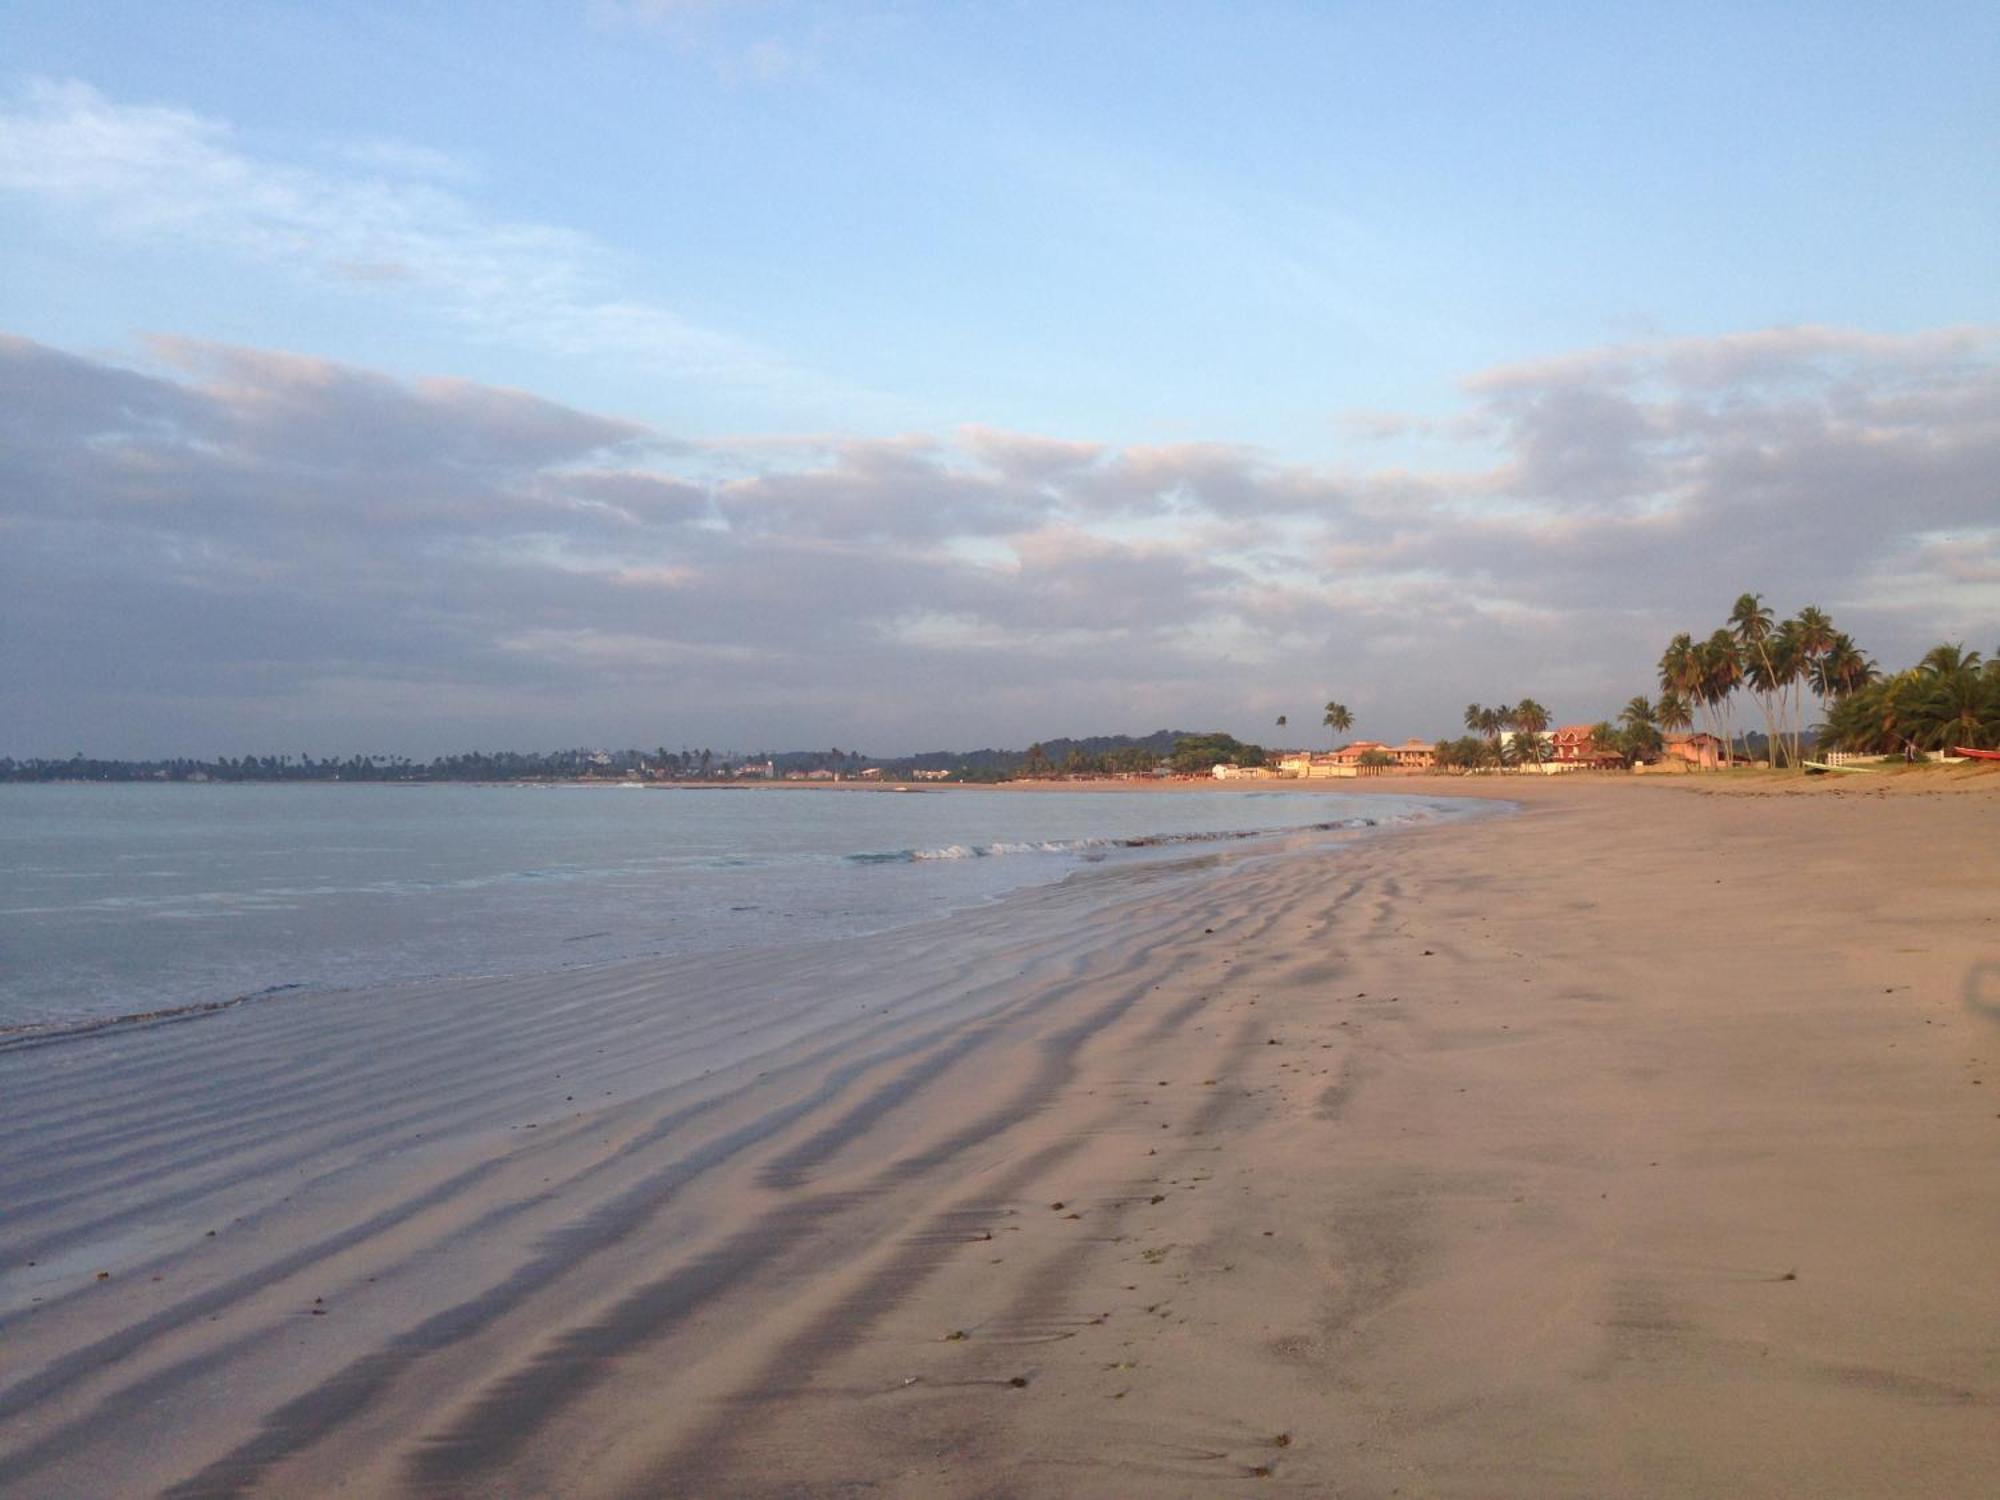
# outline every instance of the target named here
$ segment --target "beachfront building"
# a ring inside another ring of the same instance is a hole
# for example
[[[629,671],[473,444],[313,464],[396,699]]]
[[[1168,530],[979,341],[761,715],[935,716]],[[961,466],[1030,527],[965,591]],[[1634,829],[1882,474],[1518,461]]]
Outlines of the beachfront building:
[[[1717,736],[1704,732],[1666,734],[1663,738],[1660,768],[1677,767],[1693,770],[1713,770],[1721,768],[1727,762],[1723,743]]]
[[[1278,776],[1303,779],[1340,778],[1396,772],[1419,772],[1433,769],[1436,763],[1435,748],[1431,743],[1412,738],[1397,746],[1374,741],[1355,741],[1330,752],[1283,752],[1276,757],[1276,772]],[[1386,756],[1388,764],[1363,764],[1364,759],[1373,759]]]
[[[1306,751],[1279,752],[1276,757],[1276,771],[1281,778],[1313,779],[1353,774],[1352,769],[1341,769],[1332,754]]]
[[[1625,759],[1619,752],[1598,742],[1592,725],[1573,724],[1559,727],[1545,736],[1547,748],[1547,765],[1562,769],[1622,769]]]
[[[1394,761],[1394,769],[1404,771],[1425,771],[1434,769],[1436,764],[1435,744],[1412,738],[1398,745],[1387,748]]]
[[[1368,741],[1352,742],[1336,751],[1333,758],[1337,764],[1351,768],[1348,774],[1378,774],[1390,771],[1416,772],[1431,769],[1435,766],[1435,748],[1428,742],[1412,739],[1393,746],[1382,742]],[[1364,761],[1380,761],[1385,756],[1389,764],[1364,764]]]

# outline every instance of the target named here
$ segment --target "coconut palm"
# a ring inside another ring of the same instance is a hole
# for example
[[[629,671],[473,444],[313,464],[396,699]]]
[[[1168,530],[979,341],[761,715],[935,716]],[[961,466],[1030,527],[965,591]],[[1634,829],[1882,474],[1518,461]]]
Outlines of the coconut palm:
[[[1538,767],[1544,759],[1544,747],[1541,736],[1550,723],[1550,715],[1544,707],[1531,698],[1524,698],[1510,711],[1510,724],[1516,732],[1517,744],[1525,739],[1529,754]]]
[[[1962,643],[1956,644],[1942,643],[1932,648],[1919,662],[1919,670],[1938,676],[1948,676],[1961,670],[1976,671],[1982,659],[1977,651],[1967,651]]]
[[[1345,733],[1353,725],[1353,716],[1345,706],[1335,701],[1330,701],[1323,707],[1323,725],[1331,730],[1333,736],[1337,741],[1338,736]]]
[[[1995,679],[1976,670],[1977,654],[1972,652],[1972,663],[1949,673],[1935,673],[1929,690],[1922,699],[1923,741],[1928,748],[1949,750],[1956,746],[1991,748],[2000,742],[2000,692],[1995,692]]]
[[[1767,640],[1775,628],[1773,610],[1763,604],[1761,594],[1743,593],[1738,599],[1729,614],[1728,623],[1737,639],[1746,646],[1755,647]]]
[[[1619,721],[1623,727],[1619,739],[1619,748],[1629,763],[1656,753],[1660,749],[1661,742],[1656,708],[1643,696],[1635,696],[1620,710]]]
[[[1493,765],[1501,764],[1502,735],[1513,723],[1514,708],[1504,705],[1489,708],[1474,704],[1467,707],[1465,721],[1466,727],[1485,738]]]
[[[1780,675],[1772,659],[1770,643],[1776,629],[1772,611],[1763,604],[1760,594],[1746,593],[1739,596],[1729,615],[1729,625],[1742,652],[1743,677],[1756,697],[1767,728],[1767,747],[1772,766],[1776,767],[1780,733],[1775,710],[1775,697],[1779,690]]]
[[[1800,645],[1809,657],[1823,656],[1831,649],[1837,634],[1829,617],[1818,606],[1808,605],[1800,610],[1796,618]]]
[[[1659,662],[1659,680],[1663,695],[1683,703],[1700,706],[1706,718],[1710,718],[1712,706],[1703,694],[1703,655],[1689,634],[1683,631],[1673,638]]]
[[[1684,731],[1690,728],[1693,722],[1692,710],[1688,700],[1676,692],[1669,691],[1662,694],[1654,708],[1654,721],[1660,729],[1670,732]]]
[[[1812,668],[1812,684],[1815,694],[1824,701],[1833,700],[1853,692],[1880,676],[1874,663],[1861,652],[1845,632],[1836,632],[1826,650],[1815,658]]]
[[[1834,632],[1825,613],[1809,605],[1792,620],[1786,620],[1772,638],[1772,662],[1778,671],[1778,704],[1783,721],[1792,733],[1792,763],[1795,767],[1804,755],[1804,733],[1806,729],[1806,690],[1812,686],[1812,667]]]
[[[1733,752],[1735,736],[1730,705],[1734,692],[1743,680],[1743,657],[1735,636],[1726,629],[1717,629],[1697,650],[1701,666],[1701,696],[1712,708],[1721,726],[1725,747]]]
[[[1826,718],[1830,740],[1850,749],[1913,753],[1918,749],[1985,748],[2000,746],[2000,671],[1961,645],[1946,643],[1933,648],[1916,667],[1885,678],[1873,675],[1873,665],[1861,656],[1850,678],[1856,684],[1836,698]]]

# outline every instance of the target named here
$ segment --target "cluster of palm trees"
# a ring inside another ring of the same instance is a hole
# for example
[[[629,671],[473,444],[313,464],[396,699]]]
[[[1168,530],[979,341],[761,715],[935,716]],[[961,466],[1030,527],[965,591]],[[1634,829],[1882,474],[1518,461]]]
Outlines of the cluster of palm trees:
[[[1726,745],[1735,744],[1733,709],[1736,692],[1747,688],[1762,713],[1774,766],[1781,758],[1795,765],[1801,759],[1808,693],[1822,700],[1841,700],[1878,679],[1877,666],[1817,606],[1807,605],[1794,617],[1778,622],[1760,594],[1746,593],[1738,597],[1726,624],[1698,643],[1687,632],[1675,636],[1658,663],[1663,697],[1653,716],[1663,727],[1669,718],[1690,722],[1698,709],[1708,730]]]
[[[1519,763],[1541,764],[1546,758],[1547,747],[1542,737],[1552,720],[1548,710],[1530,697],[1515,704],[1489,707],[1476,703],[1467,705],[1463,722],[1470,735],[1459,739],[1439,742],[1436,748],[1438,766],[1447,769],[1477,769]]]
[[[1943,643],[1933,648],[1916,667],[1885,677],[1871,673],[1869,680],[1834,697],[1827,714],[1823,737],[1830,743],[1854,751],[1894,753],[1965,748],[2000,749],[2000,655],[1982,662],[1979,652]]]
[[[1656,758],[1662,749],[1664,733],[1688,729],[1693,723],[1689,702],[1677,693],[1667,692],[1656,703],[1641,695],[1634,696],[1619,712],[1616,723],[1601,721],[1592,727],[1591,738],[1595,745],[1620,757],[1627,767]]]

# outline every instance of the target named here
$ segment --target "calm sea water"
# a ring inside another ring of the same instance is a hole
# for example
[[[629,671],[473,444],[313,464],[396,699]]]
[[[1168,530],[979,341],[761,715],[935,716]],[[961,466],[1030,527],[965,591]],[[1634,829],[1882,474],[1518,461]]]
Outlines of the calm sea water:
[[[83,785],[0,787],[0,1027],[99,1017],[209,1002],[282,986],[343,987],[442,975],[536,971],[656,954],[703,952],[881,930],[991,899],[1023,885],[1060,878],[1086,862],[1170,857],[1207,838],[1357,819],[1389,821],[1442,814],[1450,804],[1399,796],[1341,797],[1298,791],[1132,795],[958,791],[924,794],[483,787]]]

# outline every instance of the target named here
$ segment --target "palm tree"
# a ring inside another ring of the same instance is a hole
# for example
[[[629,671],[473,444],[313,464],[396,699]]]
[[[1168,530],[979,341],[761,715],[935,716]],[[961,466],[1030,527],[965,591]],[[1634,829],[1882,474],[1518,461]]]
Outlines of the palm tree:
[[[1323,725],[1331,730],[1334,738],[1346,732],[1353,725],[1353,716],[1345,706],[1335,701],[1330,701],[1324,706],[1323,717]]]
[[[1816,657],[1824,655],[1832,646],[1837,634],[1829,617],[1818,606],[1808,605],[1800,610],[1796,619],[1801,645],[1809,656]]]
[[[1919,662],[1919,670],[1941,678],[1962,670],[1973,671],[1979,668],[1981,661],[1980,653],[1966,650],[1963,644],[1942,643],[1932,648]]]
[[[1712,708],[1722,729],[1726,752],[1733,755],[1735,738],[1730,703],[1733,695],[1743,678],[1743,660],[1736,638],[1726,629],[1718,629],[1696,650],[1701,666],[1701,696]]]
[[[1282,729],[1286,727],[1288,723],[1288,715],[1281,714],[1276,717],[1275,726]]]
[[[1875,663],[1862,652],[1845,632],[1836,632],[1827,650],[1815,659],[1812,669],[1812,684],[1815,692],[1822,700],[1837,699],[1868,685],[1880,676]]]
[[[1498,741],[1498,726],[1494,710],[1488,709],[1475,702],[1466,706],[1463,718],[1465,728],[1472,734],[1482,736],[1497,759]]]
[[[1729,623],[1742,650],[1744,676],[1756,696],[1767,727],[1767,748],[1772,766],[1776,768],[1780,736],[1774,701],[1783,680],[1773,660],[1770,645],[1775,630],[1773,613],[1762,601],[1761,594],[1746,593],[1740,595],[1729,615]]]
[[[1873,664],[1857,652],[1840,680],[1855,684],[1837,695],[1826,717],[1830,740],[1850,749],[1913,753],[1919,749],[1984,748],[2000,746],[2000,670],[1961,645],[1946,643],[1931,649],[1918,666],[1883,678],[1874,673]]]
[[[1770,641],[1774,670],[1779,686],[1780,723],[1790,734],[1789,763],[1796,765],[1801,758],[1805,687],[1810,674],[1813,652],[1809,647],[1810,631],[1803,620],[1795,618],[1784,621]]]
[[[1771,634],[1774,628],[1774,616],[1772,610],[1762,602],[1761,594],[1743,593],[1736,601],[1729,614],[1728,623],[1737,639],[1745,645],[1753,647],[1762,644]]]
[[[1670,691],[1663,693],[1654,708],[1654,722],[1664,731],[1675,732],[1689,729],[1694,723],[1690,703],[1678,693]]]
[[[1551,719],[1547,710],[1532,698],[1524,698],[1511,709],[1510,721],[1517,734],[1517,740],[1525,736],[1530,755],[1538,767],[1542,763],[1544,747],[1541,738]]]
[[[1591,727],[1590,735],[1593,746],[1618,754],[1626,768],[1631,768],[1632,758],[1628,736],[1616,728],[1608,721],[1599,721]]]
[[[1512,726],[1515,709],[1505,704],[1490,708],[1474,704],[1467,707],[1465,723],[1467,728],[1484,737],[1492,764],[1502,764],[1502,734]]]
[[[1664,702],[1670,699],[1688,705],[1699,705],[1720,739],[1719,726],[1712,713],[1713,706],[1703,693],[1703,654],[1687,632],[1674,636],[1662,657],[1659,666],[1659,680]]]
[[[1977,671],[1977,653],[1970,653],[1970,662],[1953,672],[1934,674],[1934,682],[1922,700],[1921,709],[1925,719],[1924,738],[1930,747],[1946,751],[1958,746],[1990,749],[2000,738],[2000,692],[1995,691],[1996,679]]]
[[[1619,719],[1624,728],[1620,736],[1620,748],[1629,763],[1657,752],[1661,743],[1656,708],[1643,696],[1633,696],[1620,712]]]

